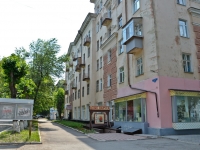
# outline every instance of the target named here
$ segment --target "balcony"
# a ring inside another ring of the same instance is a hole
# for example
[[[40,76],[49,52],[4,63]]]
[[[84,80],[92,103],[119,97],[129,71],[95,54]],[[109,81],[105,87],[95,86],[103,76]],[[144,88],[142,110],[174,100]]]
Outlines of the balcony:
[[[87,36],[84,38],[84,44],[82,45],[89,47],[91,42],[91,38]]]
[[[66,68],[66,72],[69,72],[69,68],[67,66]]]
[[[80,72],[81,70],[81,68],[79,64],[77,64],[75,70],[76,72]]]
[[[88,82],[90,79],[90,75],[88,73],[84,73],[83,76],[83,81],[84,81]]]
[[[65,92],[65,95],[68,95],[69,93],[67,89]]]
[[[73,89],[77,89],[77,85],[74,81],[71,86],[72,88]]]
[[[108,12],[104,14],[102,20],[102,25],[108,27],[112,21],[111,15],[112,14]]]
[[[138,17],[139,18],[132,18],[123,28],[123,36],[124,42],[123,40],[123,45],[126,45],[126,52],[129,54],[135,54],[143,49],[143,37],[142,22],[142,18]]]
[[[86,67],[85,66],[85,60],[84,60],[80,57],[76,60],[79,60],[77,61],[77,65],[78,65],[82,68]]]
[[[77,54],[74,54],[72,57],[74,62],[75,61],[76,61],[78,57]]]

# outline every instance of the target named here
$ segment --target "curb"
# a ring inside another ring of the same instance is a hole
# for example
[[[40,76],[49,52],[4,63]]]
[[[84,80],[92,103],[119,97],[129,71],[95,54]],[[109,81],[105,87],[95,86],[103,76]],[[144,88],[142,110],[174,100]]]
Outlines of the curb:
[[[54,123],[58,124],[64,127],[66,127],[73,130],[86,135],[85,133],[81,131],[68,126],[64,125],[60,123],[55,122],[51,122]]]
[[[175,138],[166,137],[162,136],[160,136],[160,138],[172,140],[180,142],[185,143],[191,144],[200,145],[200,143],[189,142],[180,140]]]
[[[38,132],[40,140],[40,142],[31,142],[17,143],[19,142],[13,143],[0,143],[0,145],[21,145],[19,144],[24,145],[38,144],[42,144],[41,139],[41,137],[39,127],[39,122],[38,124]],[[1,133],[6,131],[10,129],[11,128],[13,127],[11,127],[7,129],[1,132],[0,131],[0,135]]]

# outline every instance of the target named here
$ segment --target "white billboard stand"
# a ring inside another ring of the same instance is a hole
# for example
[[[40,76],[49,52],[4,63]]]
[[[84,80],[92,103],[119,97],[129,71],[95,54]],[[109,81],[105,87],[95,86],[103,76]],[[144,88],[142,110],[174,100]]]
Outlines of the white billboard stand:
[[[32,120],[33,110],[33,108],[34,100],[24,99],[16,99],[0,98],[0,121],[3,120],[13,120],[13,130],[19,132],[20,132],[20,128],[22,130],[25,128],[23,127],[27,127],[27,120]],[[20,121],[18,125],[18,122],[20,120],[22,121]]]

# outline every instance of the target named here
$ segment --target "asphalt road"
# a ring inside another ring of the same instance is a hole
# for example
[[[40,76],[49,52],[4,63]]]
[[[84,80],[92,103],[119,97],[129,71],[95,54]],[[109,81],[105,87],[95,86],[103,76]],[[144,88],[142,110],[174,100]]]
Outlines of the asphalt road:
[[[200,145],[182,142],[177,141],[163,138],[151,139],[140,140],[130,141],[117,141],[103,142],[94,140],[85,135],[71,129],[46,121],[42,120],[44,121],[40,121],[40,129],[41,133],[42,141],[43,144],[19,145],[8,145],[0,146],[0,149],[13,150],[132,150],[130,149],[137,150],[200,150]]]

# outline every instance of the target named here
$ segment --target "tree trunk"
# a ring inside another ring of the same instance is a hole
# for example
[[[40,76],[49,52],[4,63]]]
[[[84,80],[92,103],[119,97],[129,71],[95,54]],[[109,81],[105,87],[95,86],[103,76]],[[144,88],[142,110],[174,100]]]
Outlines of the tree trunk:
[[[16,92],[17,94],[16,90],[14,80],[15,82],[13,72],[10,73],[11,83],[10,81],[9,86],[11,94],[11,98],[16,98]]]

